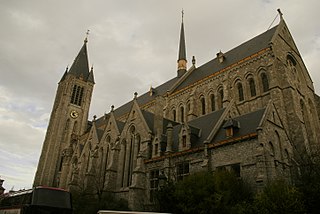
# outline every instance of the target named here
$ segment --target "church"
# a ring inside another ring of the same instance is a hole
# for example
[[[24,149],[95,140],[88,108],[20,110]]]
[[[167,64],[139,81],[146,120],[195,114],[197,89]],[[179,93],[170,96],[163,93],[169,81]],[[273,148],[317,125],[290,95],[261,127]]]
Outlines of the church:
[[[300,167],[300,162],[305,156],[312,157],[318,148],[320,136],[319,130],[320,98],[315,92],[311,78],[280,10],[278,10],[280,20],[277,25],[226,52],[217,52],[216,57],[197,67],[194,56],[189,66],[186,57],[186,45],[183,19],[181,24],[177,68],[171,79],[156,87],[152,87],[141,95],[133,93],[133,99],[116,109],[113,105],[110,111],[99,118],[95,117],[90,121],[88,115],[95,81],[93,69],[89,67],[86,38],[71,67],[64,72],[58,86],[33,186],[43,185],[63,188],[73,191],[88,191],[94,194],[102,191],[127,200],[132,210],[146,210],[154,204],[154,195],[163,181],[178,181],[193,173],[205,171],[227,170],[248,181],[254,189],[259,189],[274,179],[282,178],[292,183]]]

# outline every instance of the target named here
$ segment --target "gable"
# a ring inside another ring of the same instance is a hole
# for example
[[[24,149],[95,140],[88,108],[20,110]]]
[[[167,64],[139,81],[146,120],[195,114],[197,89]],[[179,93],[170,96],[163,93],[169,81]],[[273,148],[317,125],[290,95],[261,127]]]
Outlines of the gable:
[[[211,142],[211,143],[215,144],[225,140],[235,139],[251,135],[252,134],[257,133],[257,129],[259,126],[266,110],[267,109],[263,108],[253,112],[236,117],[232,118],[234,120],[238,122],[240,126],[238,130],[236,131],[232,137],[227,137],[226,134],[226,130],[225,130],[222,125],[219,130]],[[224,123],[227,122],[227,118],[225,118]]]

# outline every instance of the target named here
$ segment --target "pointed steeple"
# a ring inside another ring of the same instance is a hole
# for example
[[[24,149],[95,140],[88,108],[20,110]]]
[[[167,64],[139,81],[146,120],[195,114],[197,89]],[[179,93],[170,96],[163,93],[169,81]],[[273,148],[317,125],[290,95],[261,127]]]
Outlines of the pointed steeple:
[[[62,77],[59,83],[63,81],[63,79],[64,81],[68,73],[68,67],[67,65],[65,72]]]
[[[184,12],[182,9],[182,18],[180,34],[179,52],[178,59],[177,64],[178,62],[178,77],[182,76],[186,71],[187,67],[186,52],[185,38],[184,31],[184,24],[183,20]]]
[[[94,80],[93,70],[93,66],[92,66],[88,77],[87,81],[93,83],[94,84],[95,83]]]
[[[74,61],[69,71],[69,74],[72,74],[79,78],[84,78],[82,79],[87,80],[89,76],[89,67],[87,49],[87,38],[86,38],[83,45]]]

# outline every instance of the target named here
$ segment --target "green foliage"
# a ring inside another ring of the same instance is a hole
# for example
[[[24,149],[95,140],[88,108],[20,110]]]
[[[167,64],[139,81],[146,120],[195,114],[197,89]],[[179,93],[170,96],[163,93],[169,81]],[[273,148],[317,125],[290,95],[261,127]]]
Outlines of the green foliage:
[[[297,186],[304,196],[305,204],[307,211],[307,213],[313,214],[319,213],[320,208],[320,204],[318,201],[320,197],[320,161],[318,158],[314,158],[314,160],[310,160],[304,163],[302,168],[300,172],[301,172],[301,174],[300,178],[297,183]]]
[[[303,195],[296,187],[289,185],[283,181],[274,181],[265,187],[262,193],[258,194],[254,202],[254,206],[253,209],[257,212],[255,213],[268,214],[280,213],[285,214],[292,214],[305,213],[304,203],[303,199]]]
[[[176,184],[170,183],[158,193],[158,199],[160,207],[160,211],[164,212],[179,213],[186,213],[184,214],[193,213],[236,213],[244,209],[245,205],[253,198],[250,190],[241,179],[237,178],[233,173],[225,172],[218,172],[214,174],[206,172],[202,172],[191,175],[182,181]]]

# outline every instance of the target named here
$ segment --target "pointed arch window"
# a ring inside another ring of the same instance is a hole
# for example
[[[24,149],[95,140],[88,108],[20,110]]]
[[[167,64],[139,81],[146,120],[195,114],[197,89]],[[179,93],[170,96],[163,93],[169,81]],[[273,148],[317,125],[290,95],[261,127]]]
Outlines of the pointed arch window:
[[[263,92],[265,92],[269,91],[269,83],[267,75],[265,73],[261,73],[261,77],[262,85]]]
[[[173,120],[174,121],[176,121],[176,110],[174,108],[172,112]]]
[[[191,111],[191,104],[189,99],[187,102],[187,106],[186,104],[187,108],[187,112],[190,113]]]
[[[241,83],[240,82],[237,84],[238,94],[239,101],[243,101],[244,99],[243,87]]]
[[[287,64],[289,68],[295,72],[296,71],[296,67],[295,69],[297,63],[296,62],[294,58],[290,55],[288,55],[287,58]]]
[[[204,115],[206,114],[206,107],[205,100],[204,96],[202,96],[200,97],[201,109],[201,114]]]
[[[184,120],[184,108],[182,105],[180,108],[180,120],[183,124]]]
[[[275,150],[273,145],[272,142],[269,142],[270,151],[270,155],[273,156],[275,156]]]
[[[76,105],[81,106],[83,97],[84,89],[85,88],[75,84],[73,87],[71,98],[71,103]]]
[[[125,171],[126,167],[127,163],[126,165],[127,148],[127,143],[125,139],[122,142],[121,147],[123,160],[122,160],[124,164],[122,164],[122,172],[121,183],[121,187],[124,187],[125,185]]]
[[[218,109],[224,108],[223,107],[223,101],[224,95],[222,87],[218,92]]]
[[[215,95],[213,94],[210,95],[211,105],[211,111],[215,111]]]
[[[255,83],[253,78],[251,78],[248,80],[250,90],[250,94],[252,98],[253,97],[256,96],[256,92]]]

